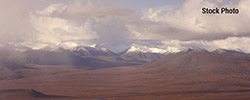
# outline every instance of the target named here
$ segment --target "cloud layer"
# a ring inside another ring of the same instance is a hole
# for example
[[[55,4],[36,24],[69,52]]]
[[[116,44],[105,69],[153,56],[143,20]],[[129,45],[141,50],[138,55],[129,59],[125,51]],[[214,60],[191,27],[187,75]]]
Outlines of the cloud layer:
[[[248,28],[248,23],[250,23],[250,13],[249,0],[240,0],[236,2],[232,0],[186,0],[182,5],[170,10],[165,10],[166,7],[150,8],[146,8],[146,10],[136,11],[129,9],[121,8],[113,6],[100,6],[90,1],[75,0],[75,1],[68,3],[53,3],[42,9],[35,9],[29,6],[30,5],[35,2],[26,1],[17,3],[17,0],[4,0],[0,5],[0,11],[3,12],[0,16],[0,27],[1,25],[0,36],[1,44],[8,43],[20,44],[35,48],[40,48],[49,45],[54,45],[70,47],[74,46],[98,44],[102,47],[107,47],[112,50],[118,52],[123,50],[133,43],[140,44],[145,44],[148,46],[157,47],[165,49],[181,50],[188,47],[193,48],[202,48],[212,50],[219,48],[237,50],[241,50],[246,52],[250,52],[250,48],[248,45],[250,42],[250,28]],[[236,8],[240,9],[240,13],[237,15],[205,15],[200,12],[203,7],[211,8],[220,7]],[[7,6],[8,3],[11,6]]]
[[[228,37],[234,37],[249,36],[250,29],[247,26],[250,21],[249,12],[249,7],[246,5],[250,3],[250,0],[242,0],[237,3],[228,3],[224,4],[222,0],[215,1],[209,0],[187,0],[182,6],[173,10],[169,12],[165,12],[160,9],[149,9],[148,11],[144,12],[141,18],[146,24],[137,23],[133,25],[128,26],[131,32],[135,34],[140,38],[147,38],[166,39],[189,40],[209,40],[224,39]],[[205,15],[200,12],[203,7],[212,8],[221,7],[236,8],[240,9],[240,14],[236,15],[228,15],[224,14],[218,15]]]

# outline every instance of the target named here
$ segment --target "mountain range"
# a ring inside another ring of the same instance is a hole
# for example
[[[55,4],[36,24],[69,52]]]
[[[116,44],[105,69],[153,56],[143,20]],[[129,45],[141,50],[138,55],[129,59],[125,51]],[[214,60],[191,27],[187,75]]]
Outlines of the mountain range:
[[[98,68],[115,67],[122,66],[135,65],[139,65],[147,63],[160,58],[164,56],[166,54],[162,52],[158,53],[150,51],[145,51],[146,47],[145,48],[144,46],[142,50],[138,45],[138,47],[132,46],[124,51],[125,52],[115,53],[111,51],[106,48],[102,48],[86,46],[78,46],[73,48],[51,47],[45,47],[41,49],[33,49],[26,47],[19,47],[12,46],[8,47],[4,47],[0,48],[1,55],[0,56],[2,63],[11,62],[17,63],[23,65],[27,64],[48,65],[70,65],[75,66],[79,68],[84,68],[93,69]]]
[[[215,74],[243,74],[250,75],[250,67],[249,69],[250,61],[250,55],[241,52],[230,50],[221,49],[217,49],[211,52],[208,51],[203,49],[187,49],[182,51],[175,54],[170,54],[158,60],[152,62],[146,65],[148,67],[157,68],[153,71],[168,71],[163,73],[172,73],[175,75],[193,75],[191,74],[202,75],[200,74],[208,75],[212,73]],[[149,70],[151,71],[154,72],[152,71],[154,70]]]
[[[226,98],[228,100],[246,100],[250,99],[249,95],[250,69],[250,55],[242,52],[230,50],[220,49],[209,51],[202,49],[187,49],[174,53],[165,53],[165,54],[145,52],[139,52],[137,49],[136,52],[131,52],[130,48],[123,52],[119,53],[114,53],[107,49],[88,47],[82,47],[84,46],[71,49],[58,48],[56,49],[48,49],[50,48],[36,50],[28,49],[21,52],[12,49],[1,49],[0,64],[0,96],[6,98],[13,95],[13,99],[7,99],[10,100],[15,100],[16,98],[20,98],[20,100],[34,99],[49,100],[80,100],[84,99],[89,100],[108,100],[116,99],[121,100],[156,100],[164,100],[168,99],[175,100],[185,99],[190,100],[222,100]],[[48,98],[40,98],[40,96],[46,97]],[[40,95],[38,96],[33,96],[34,94]]]
[[[215,54],[232,55],[246,55],[245,53],[231,50],[219,49],[216,50],[211,52],[201,49],[188,49],[178,52],[173,52],[158,48],[152,48],[144,46],[133,44],[133,45],[124,51],[119,53],[115,53],[106,48],[102,48],[86,46],[78,46],[73,48],[51,47],[45,47],[41,49],[33,49],[26,47],[4,47],[0,48],[0,52],[1,52],[0,58],[2,63],[10,62],[14,62],[22,65],[27,64],[50,65],[71,65],[79,67],[90,68],[100,68],[113,67],[133,65],[140,65],[148,63],[161,58],[167,55],[167,56],[176,55],[180,56],[179,55],[184,52],[192,52],[196,51],[203,52],[210,54]],[[173,59],[171,56],[169,59]]]
[[[1,75],[0,79],[20,78],[25,77],[20,72],[16,72],[12,73],[13,70],[20,69],[34,69],[30,65],[65,65],[74,66],[75,68],[92,69],[108,68],[113,67],[130,66],[134,66],[141,65],[149,67],[150,66],[154,67],[157,66],[156,69],[150,70],[152,72],[157,70],[164,71],[160,69],[170,68],[166,71],[170,71],[183,73],[184,69],[191,67],[195,67],[195,69],[188,69],[184,72],[190,72],[201,69],[207,68],[206,71],[211,72],[211,71],[220,72],[219,69],[227,72],[224,73],[231,73],[227,71],[239,72],[239,73],[248,72],[245,68],[249,64],[250,60],[250,55],[242,52],[231,50],[221,49],[217,49],[210,52],[206,50],[202,49],[186,49],[179,52],[173,53],[169,52],[155,48],[153,48],[160,52],[153,51],[149,51],[153,49],[151,49],[144,46],[133,45],[127,49],[123,52],[118,53],[114,53],[106,48],[101,48],[81,46],[69,49],[61,48],[51,48],[49,47],[41,49],[36,50],[25,47],[19,48],[0,48],[0,61]],[[186,66],[180,71],[178,67],[183,67]],[[199,68],[200,65],[203,68]],[[223,67],[217,67],[219,66],[225,66]],[[241,67],[244,66],[244,68]]]

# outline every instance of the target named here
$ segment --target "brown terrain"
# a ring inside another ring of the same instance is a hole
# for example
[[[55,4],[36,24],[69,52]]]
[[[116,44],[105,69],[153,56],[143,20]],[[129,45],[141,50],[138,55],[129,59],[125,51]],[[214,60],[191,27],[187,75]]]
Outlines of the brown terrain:
[[[25,66],[20,66],[20,63],[16,64],[2,62],[0,69],[0,74],[1,78],[0,83],[0,100],[250,100],[250,55],[234,51],[224,50],[219,49],[215,51],[211,52],[204,50],[194,50],[188,49],[188,50],[173,54],[169,54],[162,58],[142,65],[131,65],[116,67],[109,67],[90,69],[87,67],[75,66],[66,64],[64,65],[53,65],[29,64],[25,64]]]

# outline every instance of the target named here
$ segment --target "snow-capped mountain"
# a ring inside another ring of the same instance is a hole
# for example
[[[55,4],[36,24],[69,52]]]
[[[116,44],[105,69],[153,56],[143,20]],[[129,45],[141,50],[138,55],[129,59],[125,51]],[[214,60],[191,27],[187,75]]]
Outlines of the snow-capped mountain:
[[[128,49],[127,49],[126,53],[134,52],[149,53],[158,53],[163,54],[169,51],[166,51],[168,50],[157,48],[149,47],[136,44],[132,44],[130,48]]]
[[[134,65],[131,63],[123,63],[112,61],[111,61],[107,58],[112,58],[117,56],[112,52],[107,49],[103,48],[96,48],[92,47],[78,46],[78,47],[70,49],[59,48],[54,50],[53,51],[44,49],[34,50],[29,50],[24,52],[24,55],[25,53],[27,59],[27,63],[42,65],[70,65],[87,68],[97,68],[110,67],[126,65]]]
[[[217,49],[211,52],[214,53],[224,55],[233,55],[231,56],[236,55],[238,55],[241,54],[239,55],[243,54],[244,56],[245,53],[239,50],[235,51],[237,50],[230,50],[224,49],[218,48],[220,49]]]
[[[164,56],[164,54],[168,53],[167,50],[162,49],[158,48],[144,46],[136,44],[132,44],[134,45],[130,45],[132,46],[126,50],[123,52],[122,52],[119,54],[121,58],[131,60],[138,60],[144,62],[152,62],[150,61],[158,59]]]
[[[152,47],[141,45],[135,44],[133,44],[129,47],[131,48],[129,48],[125,51],[123,52],[126,53],[137,52],[146,53],[150,53],[165,54],[174,53],[179,52],[179,50],[175,48],[169,47],[162,48],[156,47]]]
[[[101,48],[106,48],[115,53],[119,53],[122,52],[128,48],[128,46],[126,45],[121,44],[119,45],[114,45],[116,46],[106,43],[102,43],[100,44],[96,44],[92,47]]]
[[[106,48],[101,48],[91,47],[83,46],[79,46],[71,50],[72,51],[79,54],[83,56],[114,56],[117,55],[108,49]]]
[[[65,42],[67,43],[50,44],[38,44],[38,46],[30,46],[32,50],[40,51],[57,52],[62,52],[66,51],[76,53],[79,55],[84,56],[113,56],[116,54],[109,50],[110,49],[104,48],[96,47],[96,44],[83,46],[77,45],[78,44],[69,43]]]
[[[174,53],[173,55],[182,55],[205,54],[209,54],[225,56],[229,55],[238,56],[245,55],[243,53],[231,50],[220,49],[210,52],[206,50],[202,49],[186,49],[176,53],[179,50],[172,48],[162,48],[152,47],[144,45],[133,44],[133,45],[123,52],[119,53],[114,53],[110,50],[106,48],[100,47],[96,47],[96,45],[88,46],[83,46],[67,47],[67,48],[54,45],[48,45],[40,49],[33,49],[26,47],[21,46],[21,47],[14,46],[0,47],[0,61],[11,61],[17,63],[31,64],[46,65],[70,65],[90,68],[97,68],[110,67],[136,65],[143,64],[157,60],[163,57],[172,55],[168,53]]]

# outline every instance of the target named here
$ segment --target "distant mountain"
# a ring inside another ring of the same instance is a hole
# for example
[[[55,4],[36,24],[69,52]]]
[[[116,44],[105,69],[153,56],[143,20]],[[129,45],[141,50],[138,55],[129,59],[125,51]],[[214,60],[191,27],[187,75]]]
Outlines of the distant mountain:
[[[249,68],[250,62],[250,56],[249,54],[241,53],[236,51],[228,50],[223,50],[219,49],[211,52],[206,51],[208,50],[198,49],[187,49],[175,54],[170,54],[160,59],[145,65],[146,66],[150,68],[153,68],[156,72],[161,71],[167,71],[163,73],[172,73],[173,75],[177,75],[200,74],[204,74],[208,73],[213,74],[245,74],[250,75],[250,66]]]
[[[169,51],[167,51],[167,50],[154,47],[149,47],[136,44],[132,44],[131,47],[126,50],[126,53],[134,52],[149,53],[157,53],[162,54],[169,53]]]
[[[41,49],[37,49],[37,50],[42,51],[44,51],[59,52],[67,50],[68,51],[73,52],[82,56],[113,56],[117,55],[108,49],[106,48],[101,48],[93,46],[78,46],[69,48],[68,46],[67,48],[56,46],[47,46]]]
[[[245,53],[243,52],[233,50],[229,50],[218,48],[220,49],[217,49],[211,52],[214,53],[225,55],[233,55],[231,56],[236,55],[245,55]]]
[[[249,55],[241,52],[230,50],[220,49],[210,52],[206,50],[200,49],[187,49],[179,52],[166,50],[164,49],[133,44],[131,47],[120,53],[115,53],[106,48],[102,48],[93,46],[80,46],[69,48],[65,48],[53,46],[43,47],[45,48],[35,50],[27,47],[20,47],[10,46],[7,48],[0,48],[0,54],[1,66],[7,66],[10,68],[16,68],[12,66],[25,66],[29,64],[48,65],[70,65],[79,67],[84,68],[102,68],[123,66],[138,65],[149,63],[151,63],[147,65],[160,65],[165,66],[163,65],[184,66],[195,66],[217,64],[224,64],[224,62],[233,62],[237,63],[238,59],[244,61],[249,61]],[[235,61],[227,61],[233,59]]]
[[[93,47],[85,46],[76,46],[78,47],[68,49],[57,47],[46,47],[42,49],[34,50],[27,50],[23,52],[26,57],[26,61],[29,63],[33,64],[46,65],[67,65],[80,66],[96,68],[101,68],[118,66],[133,65],[137,65],[147,63],[160,58],[164,56],[164,54],[148,52],[140,51],[129,51],[134,48],[136,47],[134,46],[133,46],[123,52],[118,54],[114,53],[106,48]],[[159,51],[158,49],[154,48],[155,49]]]
[[[4,80],[15,79],[23,78],[25,76],[20,72],[15,70],[22,69],[33,69],[35,68],[29,67],[26,63],[26,58],[24,54],[23,55],[22,51],[16,50],[17,48],[14,49],[2,48],[0,50],[0,80]]]
[[[99,48],[89,47],[83,46],[79,46],[71,50],[72,51],[76,53],[81,55],[82,56],[116,56],[116,54],[106,48]]]
[[[135,61],[143,63],[147,63],[157,59],[159,59],[164,56],[167,52],[167,50],[156,48],[152,48],[148,47],[135,44],[134,43],[131,47],[120,53],[119,54],[121,58],[131,61]]]
[[[134,63],[118,62],[106,60],[106,56],[110,55],[110,57],[117,57],[112,55],[114,55],[114,54],[107,51],[108,52],[98,51],[94,51],[97,49],[95,49],[92,51],[88,50],[87,53],[88,55],[83,54],[83,52],[81,52],[74,50],[69,50],[61,49],[57,51],[50,51],[36,50],[32,50],[26,51],[24,52],[26,56],[27,60],[28,63],[42,65],[70,65],[85,68],[100,68],[113,67],[129,65],[135,65]],[[92,53],[95,52],[97,53]]]
[[[155,53],[145,52],[147,53],[139,52],[131,52],[123,54],[122,53],[121,57],[126,56],[124,57],[129,57],[137,59],[141,59],[154,60],[158,59],[165,56],[164,54]]]

